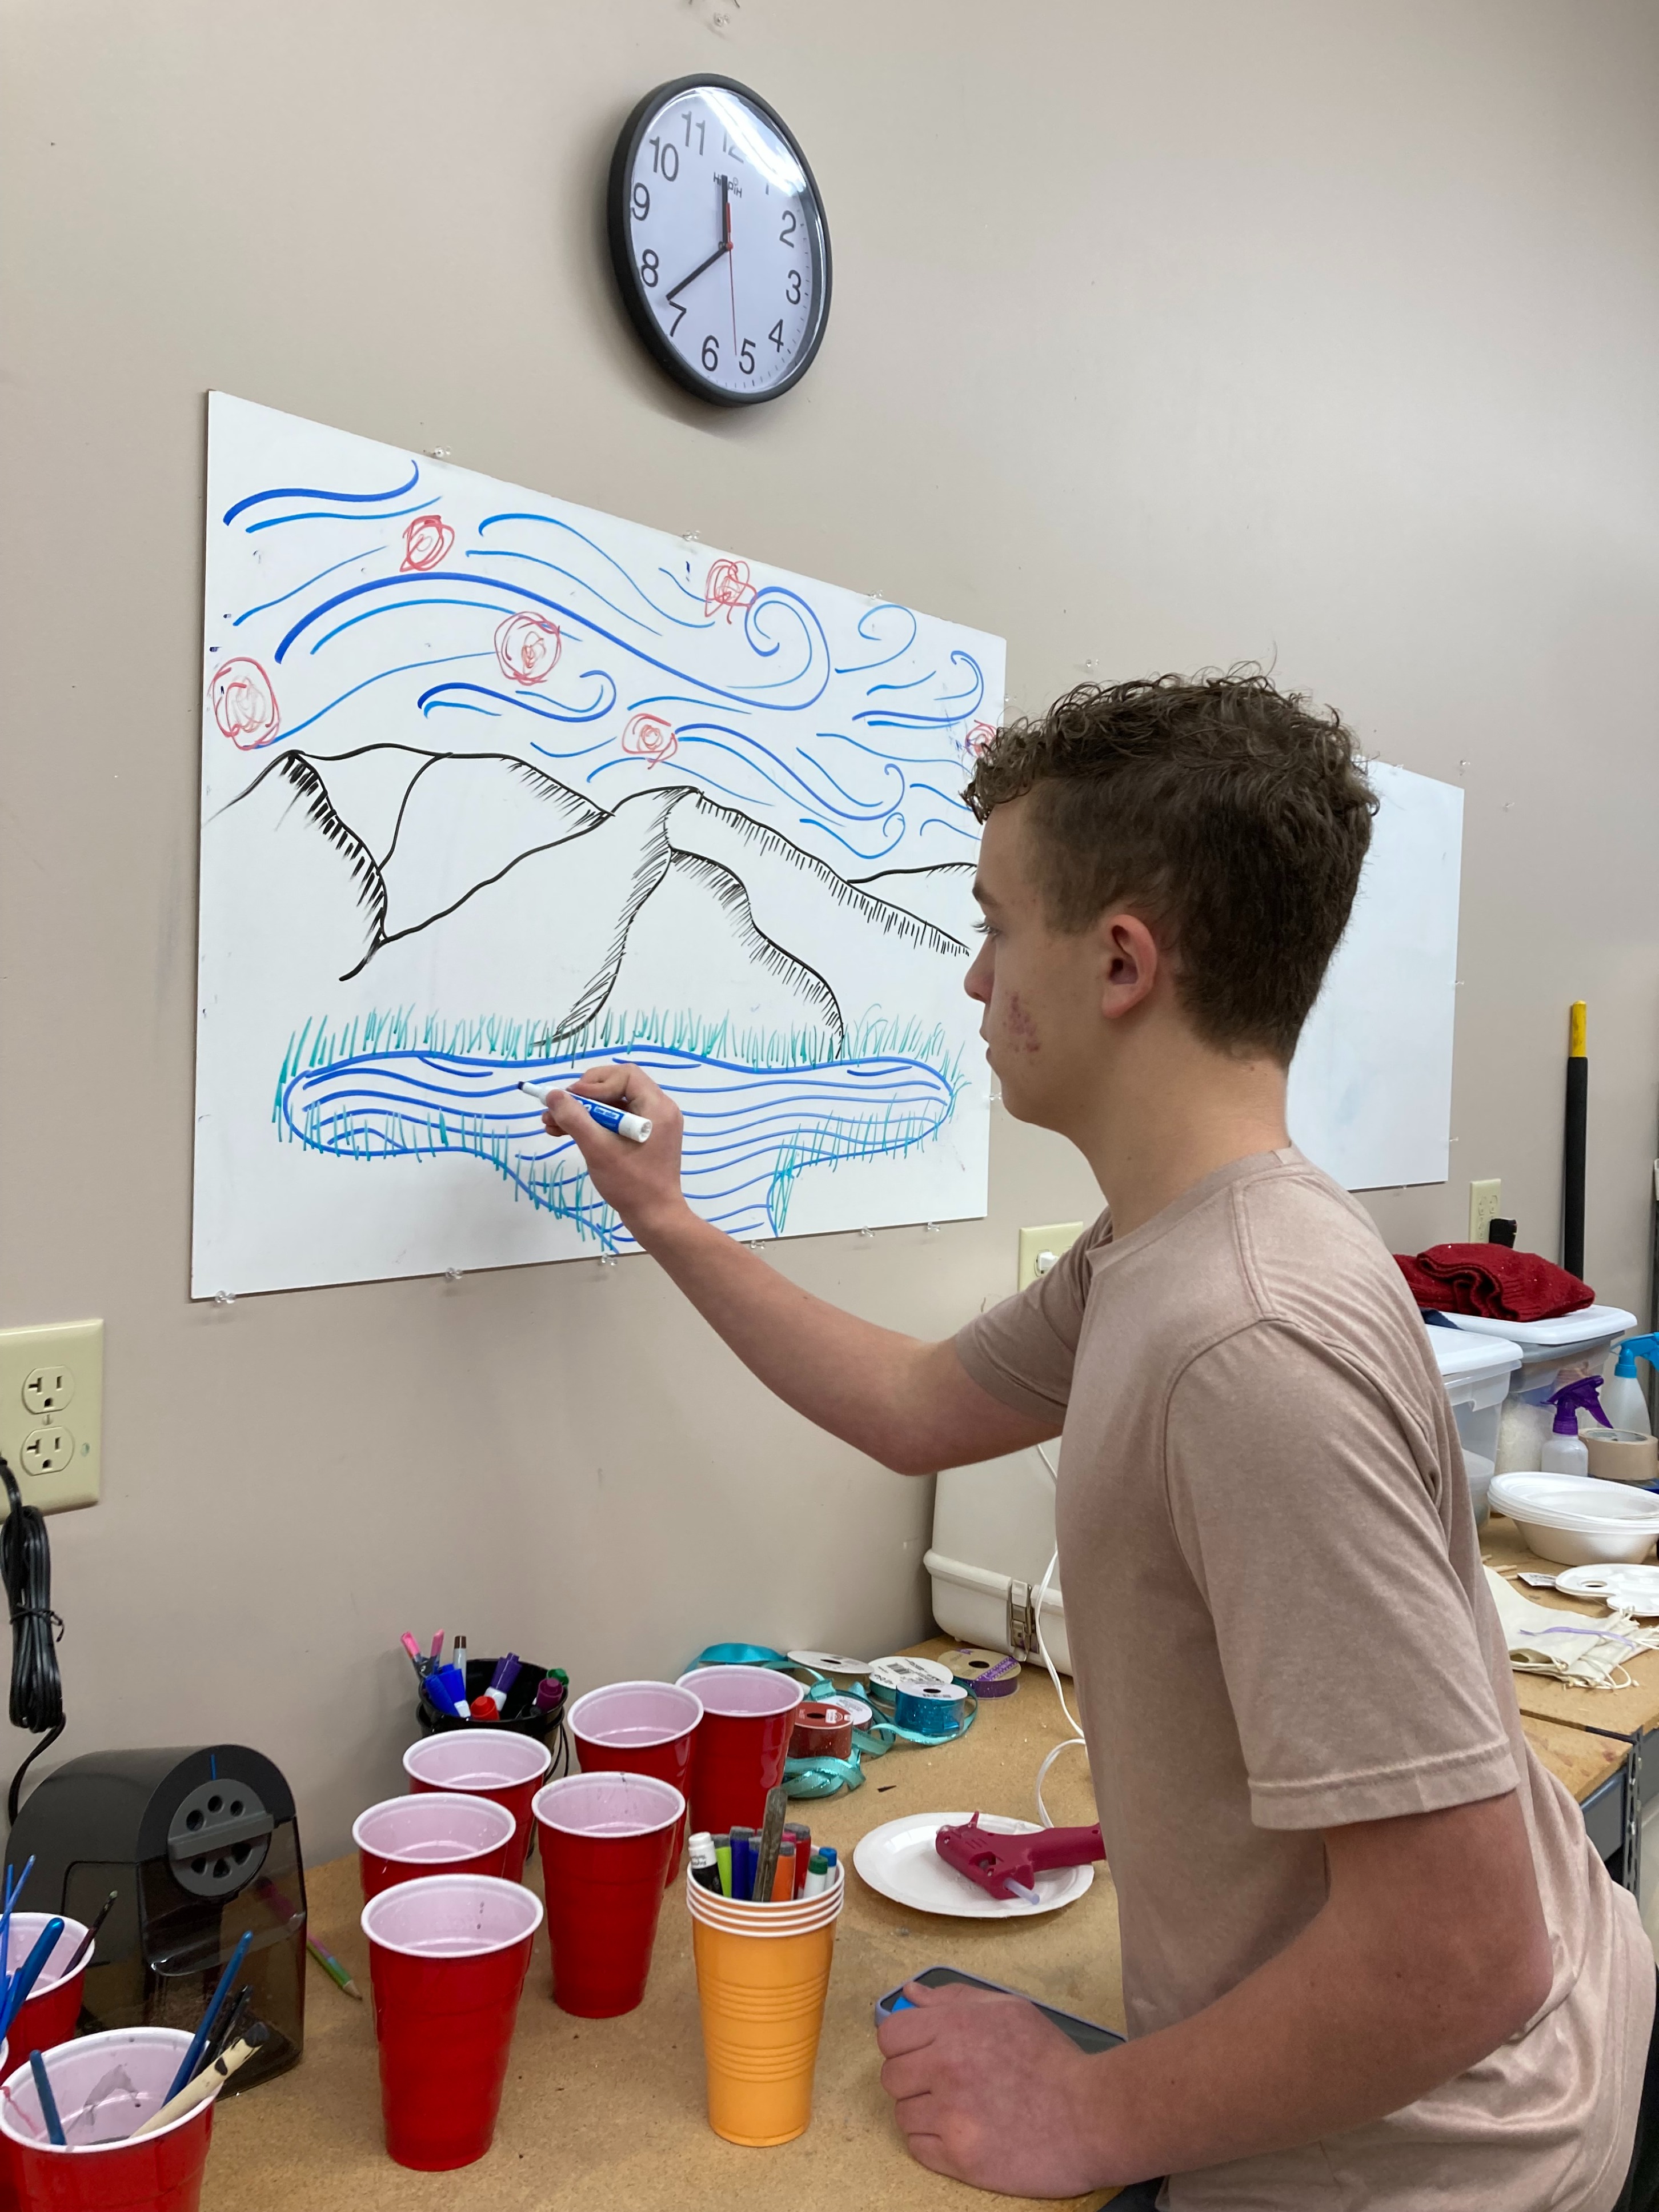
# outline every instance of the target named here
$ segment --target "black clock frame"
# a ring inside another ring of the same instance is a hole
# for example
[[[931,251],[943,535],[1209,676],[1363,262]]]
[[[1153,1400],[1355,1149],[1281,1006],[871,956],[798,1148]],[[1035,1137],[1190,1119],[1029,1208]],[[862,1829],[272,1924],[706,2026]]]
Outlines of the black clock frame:
[[[787,124],[770,104],[748,87],[725,76],[699,74],[660,84],[643,97],[624,123],[612,157],[606,191],[607,229],[613,269],[626,313],[647,349],[677,382],[705,401],[724,407],[755,405],[780,398],[799,382],[815,360],[827,326],[832,278],[830,234],[821,196],[807,158]],[[815,319],[799,357],[787,376],[762,392],[732,392],[714,383],[678,354],[657,321],[634,261],[629,229],[629,183],[635,159],[651,121],[676,99],[708,86],[737,94],[764,117],[799,162],[811,197],[817,220],[808,225],[814,284]]]

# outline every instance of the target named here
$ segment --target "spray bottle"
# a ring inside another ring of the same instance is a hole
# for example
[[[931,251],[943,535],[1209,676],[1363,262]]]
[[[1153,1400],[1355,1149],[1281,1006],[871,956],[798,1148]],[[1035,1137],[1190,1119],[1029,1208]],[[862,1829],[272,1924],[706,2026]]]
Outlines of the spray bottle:
[[[1607,1410],[1607,1418],[1615,1428],[1644,1435],[1652,1433],[1651,1424],[1638,1375],[1637,1362],[1638,1358],[1659,1366],[1659,1334],[1628,1337],[1619,1345],[1614,1376],[1606,1385],[1603,1403]]]
[[[1580,1412],[1590,1413],[1601,1426],[1611,1426],[1600,1402],[1601,1377],[1592,1375],[1566,1384],[1553,1394],[1549,1401],[1556,1407],[1553,1431],[1541,1449],[1540,1465],[1543,1471],[1574,1476],[1588,1476],[1589,1454],[1577,1432]]]

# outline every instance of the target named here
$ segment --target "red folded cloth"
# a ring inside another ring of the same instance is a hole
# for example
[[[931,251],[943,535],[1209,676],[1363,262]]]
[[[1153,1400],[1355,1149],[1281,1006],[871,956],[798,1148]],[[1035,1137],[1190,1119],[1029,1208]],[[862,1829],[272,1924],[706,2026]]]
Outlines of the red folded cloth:
[[[1521,1322],[1551,1319],[1577,1311],[1595,1302],[1593,1289],[1571,1273],[1537,1255],[1490,1243],[1449,1243],[1435,1246],[1416,1255],[1395,1255],[1419,1308]]]

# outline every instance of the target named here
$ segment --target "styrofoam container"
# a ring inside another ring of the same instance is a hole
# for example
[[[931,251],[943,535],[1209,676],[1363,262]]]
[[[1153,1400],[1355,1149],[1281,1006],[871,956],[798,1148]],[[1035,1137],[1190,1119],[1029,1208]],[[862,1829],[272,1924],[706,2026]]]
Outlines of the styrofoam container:
[[[1659,1534],[1659,1496],[1593,1479],[1533,1471],[1513,1471],[1497,1474],[1491,1486],[1490,1505],[1513,1518],[1529,1547],[1541,1557],[1560,1565],[1635,1564],[1645,1559]]]
[[[1602,1372],[1613,1344],[1638,1327],[1636,1316],[1621,1309],[1594,1304],[1573,1314],[1537,1322],[1521,1322],[1462,1314],[1446,1314],[1443,1318],[1458,1331],[1475,1337],[1503,1340],[1519,1347],[1522,1358],[1502,1405],[1494,1459],[1498,1474],[1536,1469],[1553,1418],[1547,1404],[1551,1393],[1565,1382]],[[1430,1331],[1432,1338],[1447,1333],[1437,1328]]]

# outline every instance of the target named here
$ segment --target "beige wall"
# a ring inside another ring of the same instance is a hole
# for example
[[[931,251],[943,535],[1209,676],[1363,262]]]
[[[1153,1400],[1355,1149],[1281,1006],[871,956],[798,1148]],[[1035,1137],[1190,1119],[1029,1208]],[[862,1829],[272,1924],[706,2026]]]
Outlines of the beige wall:
[[[1653,722],[1659,29],[1650,8],[1610,0],[1119,0],[1117,4],[775,0],[8,0],[3,115],[6,732],[0,798],[0,1322],[102,1314],[108,1323],[106,1500],[52,1524],[70,1724],[61,1749],[242,1735],[278,1759],[300,1790],[313,1856],[340,1847],[351,1810],[392,1783],[410,1687],[397,1631],[460,1626],[596,1680],[672,1669],[713,1637],[886,1647],[919,1630],[929,1486],[899,1482],[769,1403],[640,1259],[194,1305],[188,1303],[203,399],[210,386],[758,556],[1006,634],[1014,700],[1031,707],[1081,676],[1259,657],[1345,709],[1377,753],[1468,789],[1455,1182],[1376,1203],[1389,1235],[1414,1243],[1462,1234],[1468,1176],[1499,1173],[1526,1242],[1554,1251],[1565,1003],[1590,999],[1595,1051],[1589,1269],[1603,1293],[1643,1306],[1654,1114]],[[614,305],[596,205],[618,123],[649,85],[701,68],[750,81],[795,123],[827,198],[837,276],[828,343],[803,389],[775,407],[721,416],[678,397],[640,353]],[[776,1258],[791,1277],[886,1322],[939,1333],[1011,1285],[1015,1226],[1090,1211],[1091,1187],[1060,1145],[998,1119],[988,1223],[792,1243]]]

